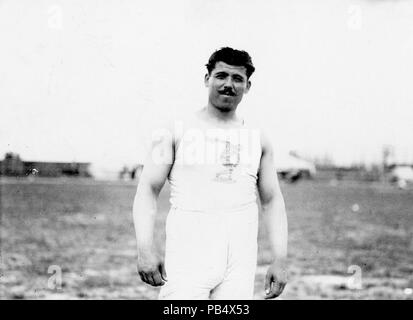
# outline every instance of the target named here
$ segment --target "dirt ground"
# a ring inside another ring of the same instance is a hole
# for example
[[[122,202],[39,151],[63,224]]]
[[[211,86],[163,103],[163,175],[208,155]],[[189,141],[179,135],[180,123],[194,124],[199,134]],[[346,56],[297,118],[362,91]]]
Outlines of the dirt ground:
[[[99,182],[92,180],[62,179],[1,179],[0,275],[0,299],[156,299],[159,289],[149,287],[141,282],[136,273],[136,248],[132,218],[132,205],[136,184],[129,182]],[[313,180],[281,185],[286,203],[289,221],[289,237],[290,279],[281,299],[413,299],[413,187],[403,190],[387,184],[349,181],[334,182]],[[259,241],[259,255],[255,289],[255,299],[262,299],[264,278],[269,258],[268,243],[264,226],[260,224]],[[159,202],[160,211],[156,223],[156,243],[163,253],[165,217],[169,208],[167,186],[162,192]],[[58,280],[60,274],[62,281],[60,286]]]

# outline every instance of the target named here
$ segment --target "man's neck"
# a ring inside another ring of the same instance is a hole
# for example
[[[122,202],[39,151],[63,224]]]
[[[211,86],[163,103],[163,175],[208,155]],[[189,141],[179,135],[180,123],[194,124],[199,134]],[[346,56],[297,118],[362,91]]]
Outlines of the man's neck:
[[[236,109],[226,112],[221,111],[217,108],[214,106],[210,104],[207,105],[207,106],[200,110],[200,115],[207,120],[211,122],[224,125],[237,124],[242,121],[238,118],[238,117],[236,113]]]

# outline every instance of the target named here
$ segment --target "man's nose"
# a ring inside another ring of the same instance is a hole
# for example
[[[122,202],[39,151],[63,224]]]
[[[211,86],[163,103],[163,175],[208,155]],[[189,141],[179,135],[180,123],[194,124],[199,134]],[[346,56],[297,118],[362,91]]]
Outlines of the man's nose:
[[[228,77],[225,81],[224,86],[224,88],[233,88],[233,82],[231,78],[232,77]]]

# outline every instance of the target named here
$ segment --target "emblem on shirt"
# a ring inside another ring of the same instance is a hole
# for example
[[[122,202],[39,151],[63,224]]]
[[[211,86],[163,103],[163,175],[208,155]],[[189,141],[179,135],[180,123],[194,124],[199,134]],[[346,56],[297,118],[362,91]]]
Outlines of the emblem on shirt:
[[[234,171],[240,162],[240,153],[241,145],[237,144],[231,144],[230,141],[225,141],[225,147],[223,151],[220,156],[220,163],[223,168],[216,175],[215,180],[221,182],[228,183],[232,183],[237,182],[233,175]]]

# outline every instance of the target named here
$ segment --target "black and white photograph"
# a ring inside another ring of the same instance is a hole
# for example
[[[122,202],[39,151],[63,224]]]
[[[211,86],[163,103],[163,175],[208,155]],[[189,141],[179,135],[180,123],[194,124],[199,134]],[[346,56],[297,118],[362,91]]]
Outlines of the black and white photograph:
[[[163,315],[187,318],[208,314],[249,316],[249,301],[264,300],[275,306],[285,300],[413,300],[413,0],[174,0],[115,0],[0,0],[0,300],[164,300]],[[210,305],[204,309],[169,303],[169,301],[234,301],[224,306]]]

